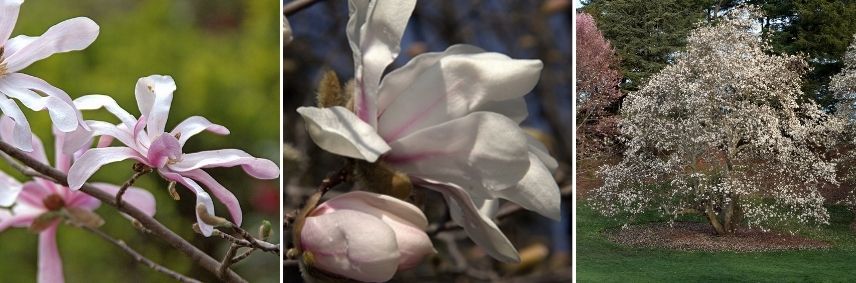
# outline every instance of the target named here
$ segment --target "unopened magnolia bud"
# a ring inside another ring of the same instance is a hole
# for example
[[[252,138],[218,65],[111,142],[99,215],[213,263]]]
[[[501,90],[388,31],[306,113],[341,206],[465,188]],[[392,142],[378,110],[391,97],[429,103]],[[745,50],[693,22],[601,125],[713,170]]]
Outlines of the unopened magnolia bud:
[[[345,88],[344,97],[346,100],[345,107],[351,111],[353,112],[354,110],[354,94],[356,85],[355,80],[351,79],[345,84]]]
[[[263,220],[261,225],[259,226],[259,230],[258,234],[260,239],[267,240],[271,235],[272,231],[271,222],[267,220]]]
[[[101,217],[92,211],[83,208],[75,207],[69,207],[65,209],[68,216],[68,223],[80,227],[97,228],[103,225],[105,222]]]
[[[404,173],[395,170],[387,166],[380,162],[375,163],[359,162],[356,167],[358,180],[366,189],[380,194],[387,195],[403,200],[409,197],[412,191],[413,187],[409,177]]]
[[[171,181],[168,185],[168,190],[169,194],[173,199],[177,201],[180,200],[180,196],[176,190],[176,183],[175,181]]]
[[[337,106],[344,106],[347,102],[347,98],[343,96],[341,85],[335,72],[331,70],[327,70],[322,77],[318,87],[317,100],[318,106],[322,108]]]
[[[198,216],[200,220],[206,224],[214,226],[231,226],[231,222],[230,222],[224,218],[208,213],[206,206],[202,203],[197,203],[196,210]]]

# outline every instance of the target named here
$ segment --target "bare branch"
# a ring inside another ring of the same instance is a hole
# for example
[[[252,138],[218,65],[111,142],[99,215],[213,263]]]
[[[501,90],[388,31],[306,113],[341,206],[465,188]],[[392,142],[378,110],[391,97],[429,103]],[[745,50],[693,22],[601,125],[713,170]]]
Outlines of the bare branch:
[[[133,167],[134,173],[119,189],[116,195],[115,200],[116,204],[120,207],[122,203],[122,197],[127,189],[134,184],[137,179],[142,176],[152,171],[153,169],[141,163],[135,163]]]

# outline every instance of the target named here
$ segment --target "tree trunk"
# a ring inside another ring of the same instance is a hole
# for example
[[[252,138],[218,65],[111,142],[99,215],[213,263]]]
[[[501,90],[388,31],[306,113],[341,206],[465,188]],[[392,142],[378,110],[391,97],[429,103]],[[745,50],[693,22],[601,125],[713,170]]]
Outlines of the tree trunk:
[[[736,226],[739,222],[737,219],[737,214],[735,213],[738,208],[738,198],[735,194],[735,196],[731,196],[725,208],[724,215],[724,228],[728,233],[732,233],[736,230]],[[730,196],[730,194],[727,195]]]
[[[724,228],[720,222],[718,217],[715,211],[714,210],[711,202],[708,202],[705,206],[705,213],[708,219],[708,220],[714,229],[717,235],[723,235],[727,234],[727,232]]]

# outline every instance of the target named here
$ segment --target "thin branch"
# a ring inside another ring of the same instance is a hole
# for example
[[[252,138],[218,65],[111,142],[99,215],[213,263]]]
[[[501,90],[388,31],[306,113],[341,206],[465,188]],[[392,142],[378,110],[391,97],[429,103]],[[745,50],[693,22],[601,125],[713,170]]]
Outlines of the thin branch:
[[[250,248],[250,249],[237,256],[233,257],[232,262],[235,263],[236,263],[246,258],[256,250],[255,248]]]
[[[118,206],[116,207],[121,207],[122,203],[122,197],[128,188],[134,184],[138,178],[152,171],[153,169],[141,163],[135,163],[133,167],[134,174],[120,187],[115,197],[115,202]]]
[[[89,184],[84,184],[79,190],[98,199],[103,203],[116,207],[120,211],[134,218],[153,235],[158,237],[185,254],[194,262],[210,272],[217,275],[222,280],[229,282],[245,282],[247,281],[231,270],[220,276],[218,272],[220,265],[218,261],[197,248],[165,226],[157,220],[140,210],[124,201],[121,207],[117,206],[114,196],[103,191]],[[0,141],[0,150],[41,174],[53,179],[60,185],[67,186],[67,175],[61,171],[35,160],[25,153],[5,142]]]
[[[221,265],[219,271],[220,275],[225,274],[229,267],[234,262],[233,258],[239,247],[239,246],[236,245],[232,243],[223,258],[221,262]]]
[[[272,253],[279,254],[280,252],[280,245],[257,239],[253,237],[243,229],[233,229],[238,226],[230,223],[223,225],[226,227],[216,227],[219,228],[232,228],[237,234],[241,235],[241,238],[236,237],[220,230],[214,230],[211,235],[224,239],[237,246],[252,248]],[[194,225],[194,231],[201,234],[201,230],[199,230],[197,225]],[[242,233],[237,231],[244,231]]]
[[[29,167],[23,165],[13,158],[4,152],[0,152],[0,156],[8,162],[11,167],[23,174],[30,177],[36,177],[40,178],[51,179],[48,177],[43,175]]]
[[[98,229],[85,226],[82,226],[82,228],[100,237],[106,241],[118,247],[133,257],[137,261],[149,267],[154,270],[169,276],[180,282],[197,283],[201,283],[201,281],[185,276],[177,272],[160,265],[142,255],[129,246],[122,240],[118,240]]]
[[[290,16],[317,3],[321,0],[294,0],[284,4],[283,9],[283,15]]]

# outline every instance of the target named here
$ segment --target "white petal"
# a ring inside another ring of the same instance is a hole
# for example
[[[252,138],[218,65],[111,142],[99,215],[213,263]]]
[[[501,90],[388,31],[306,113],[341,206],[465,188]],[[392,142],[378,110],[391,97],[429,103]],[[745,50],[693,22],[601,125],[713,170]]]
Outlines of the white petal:
[[[556,159],[551,156],[548,150],[545,145],[530,135],[527,135],[528,146],[530,153],[535,154],[538,158],[546,167],[550,172],[554,172],[558,167],[558,163]]]
[[[428,180],[421,180],[420,185],[425,187],[442,193],[448,205],[453,220],[462,227],[473,241],[481,247],[485,249],[487,253],[496,259],[505,262],[519,262],[519,254],[512,244],[500,230],[492,220],[479,212],[472,199],[464,190],[456,186]]]
[[[31,141],[32,149],[27,155],[44,164],[48,164],[48,162],[45,151],[44,152],[44,147],[40,139],[35,135],[31,135]],[[16,126],[15,122],[8,116],[3,115],[0,119],[0,139],[7,142],[13,137]]]
[[[355,112],[361,119],[373,126],[377,124],[377,109],[376,105],[377,89],[384,70],[397,56],[400,51],[400,42],[407,23],[415,6],[415,0],[386,1],[374,1],[353,0],[349,2],[349,11],[350,17],[346,28],[355,63],[355,78],[357,85],[354,98]]]
[[[144,158],[139,155],[135,150],[127,147],[108,147],[104,148],[96,148],[87,150],[82,156],[73,163],[69,170],[68,179],[69,188],[73,190],[77,190],[97,171],[104,165],[128,159],[134,159],[141,162],[145,162]]]
[[[359,119],[356,115],[345,108],[339,106],[330,108],[301,107],[296,110],[304,119],[308,131],[313,141],[321,148],[332,153],[348,157],[366,160],[370,162],[376,161],[379,156],[390,150],[389,145],[377,134],[372,126]]]
[[[222,204],[226,206],[232,218],[232,222],[240,226],[242,222],[242,213],[240,203],[234,194],[203,170],[198,169],[187,172],[182,172],[181,174],[194,180],[200,183],[208,189]]]
[[[23,35],[19,35],[9,39],[4,46],[4,54],[9,55],[13,54],[19,50],[23,47],[28,45],[37,39],[39,37],[34,37]]]
[[[16,52],[7,57],[6,63],[10,72],[16,72],[27,67],[34,62],[48,57],[56,53],[66,52],[84,49],[94,41],[99,32],[99,27],[93,20],[83,17],[77,17],[61,22],[51,27],[41,36],[27,45],[22,47]]]
[[[514,202],[529,210],[531,210],[557,221],[561,219],[560,203],[561,199],[560,190],[553,177],[550,171],[539,159],[535,154],[530,153],[530,168],[526,175],[516,187],[493,192],[495,196]]]
[[[4,46],[11,34],[15,26],[19,12],[21,4],[23,3],[23,0],[2,0],[0,3],[0,46]]]
[[[73,101],[74,105],[80,110],[95,110],[103,108],[115,116],[124,124],[129,128],[132,128],[136,125],[137,119],[127,111],[120,107],[112,97],[104,95],[86,95],[78,98]]]
[[[11,144],[22,151],[29,152],[33,150],[32,139],[32,132],[29,124],[24,115],[13,100],[0,96],[0,111],[13,120],[15,125],[12,131],[3,133],[3,140],[6,142]]]
[[[385,140],[392,141],[420,129],[461,117],[476,111],[498,111],[502,114],[509,115],[518,123],[526,114],[525,103],[522,99],[539,81],[542,64],[539,60],[515,60],[501,54],[488,52],[470,53],[477,49],[467,46],[454,46],[443,53],[430,53],[417,56],[403,67],[391,72],[384,79],[379,91],[381,111],[378,124],[378,131]]]
[[[270,160],[254,157],[241,150],[233,149],[224,149],[220,150],[206,151],[194,153],[184,154],[179,162],[167,166],[172,170],[179,172],[185,172],[197,169],[204,168],[226,167],[241,166],[244,171],[255,178],[264,179],[273,179],[279,177],[279,167]]]
[[[209,131],[216,134],[225,135],[230,134],[229,130],[225,127],[211,122],[205,118],[200,116],[191,116],[180,123],[171,131],[171,135],[180,134],[179,143],[183,146],[189,138],[203,131]]]
[[[70,132],[76,130],[78,126],[84,124],[81,113],[77,110],[68,94],[64,91],[51,85],[42,79],[24,74],[18,73],[12,73],[3,77],[2,81],[9,84],[12,89],[23,89],[41,92],[47,96],[44,107],[48,110],[54,125],[60,130],[64,132]]]
[[[167,171],[167,170],[162,169],[158,172],[165,178],[179,183],[194,193],[197,197],[196,202],[197,204],[201,203],[205,206],[207,213],[213,216],[215,213],[213,202],[209,194],[207,193],[194,181],[177,173]],[[205,237],[209,237],[213,233],[214,227],[211,225],[204,222],[197,213],[197,223],[201,232]]]
[[[92,129],[92,135],[97,136],[109,136],[114,138],[126,146],[131,147],[137,149],[135,140],[133,138],[132,133],[128,129],[109,123],[101,121],[86,121],[88,126]]]
[[[398,169],[414,176],[456,184],[465,188],[472,188],[471,192],[485,197],[480,188],[495,190],[503,189],[516,185],[529,169],[528,151],[525,134],[515,122],[499,114],[488,112],[477,112],[461,118],[418,131],[390,144],[392,149],[383,160]]]
[[[4,207],[8,207],[15,203],[22,189],[22,184],[15,179],[1,171],[0,172],[0,206]]]
[[[140,78],[136,84],[135,95],[141,115],[147,117],[146,125],[149,139],[153,140],[165,131],[165,127],[168,117],[173,97],[173,93],[177,88],[172,76],[153,75],[146,77]]]

